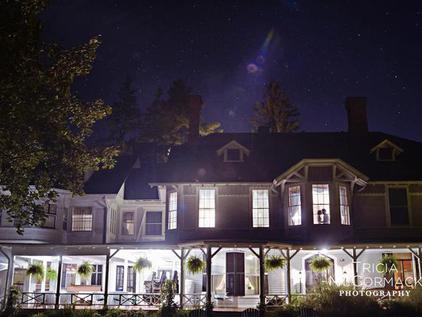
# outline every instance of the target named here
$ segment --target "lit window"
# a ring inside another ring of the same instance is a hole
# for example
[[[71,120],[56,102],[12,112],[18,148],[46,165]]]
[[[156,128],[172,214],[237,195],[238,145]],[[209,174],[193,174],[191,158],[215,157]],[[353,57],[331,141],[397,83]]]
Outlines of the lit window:
[[[348,195],[346,186],[340,186],[339,189],[339,198],[340,208],[341,224],[346,225],[350,225],[350,211]]]
[[[146,212],[146,219],[145,234],[148,235],[161,235],[162,233],[162,213],[160,212]]]
[[[390,221],[391,225],[409,225],[409,214],[408,205],[407,192],[407,188],[403,187],[398,187],[396,188],[389,188],[388,192],[389,196]]]
[[[288,188],[288,225],[291,226],[301,225],[301,195],[300,186],[292,186]]]
[[[312,187],[313,211],[313,224],[330,224],[330,209],[329,188],[329,184],[313,184]]]
[[[252,190],[253,212],[253,227],[269,227],[269,203],[268,190]]]
[[[133,235],[134,233],[134,212],[124,212],[122,216],[122,234],[125,235]]]
[[[169,230],[176,229],[177,227],[177,192],[171,192],[169,196],[169,203],[168,222],[168,228]]]
[[[92,231],[92,219],[93,221],[92,208],[90,207],[76,207],[73,209],[72,216],[72,231]]]
[[[200,189],[199,194],[199,227],[215,227],[215,189]]]

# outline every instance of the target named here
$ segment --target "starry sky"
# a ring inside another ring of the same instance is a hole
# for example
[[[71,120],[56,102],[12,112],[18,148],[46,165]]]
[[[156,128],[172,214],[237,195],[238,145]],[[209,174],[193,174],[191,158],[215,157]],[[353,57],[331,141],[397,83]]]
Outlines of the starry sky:
[[[53,0],[42,16],[44,39],[59,42],[65,49],[86,42],[93,36],[100,34],[103,42],[97,53],[97,58],[91,75],[79,81],[74,88],[85,99],[101,98],[110,104],[115,100],[117,90],[128,74],[133,78],[139,107],[143,110],[149,105],[158,87],[166,91],[172,80],[184,79],[204,100],[203,118],[208,121],[219,120],[226,132],[245,132],[251,129],[250,122],[253,106],[261,97],[264,84],[272,79],[279,80],[293,102],[300,110],[301,129],[305,131],[341,131],[347,129],[344,101],[346,96],[366,96],[368,101],[369,130],[382,131],[422,141],[422,1],[352,0],[323,1],[281,0],[275,1],[225,0],[218,1],[70,0]]]

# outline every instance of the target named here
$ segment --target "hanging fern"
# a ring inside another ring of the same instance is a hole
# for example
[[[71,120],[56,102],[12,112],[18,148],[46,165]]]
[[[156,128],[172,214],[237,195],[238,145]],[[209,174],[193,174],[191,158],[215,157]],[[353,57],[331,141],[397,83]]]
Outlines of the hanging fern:
[[[87,261],[85,261],[78,267],[77,272],[82,278],[87,279],[91,276],[93,269],[93,268],[92,264]]]
[[[48,267],[46,273],[46,279],[50,280],[51,281],[55,281],[57,278],[57,271],[53,269],[50,267]]]
[[[312,271],[316,273],[320,273],[324,272],[333,265],[332,264],[332,263],[329,258],[328,258],[324,256],[318,255],[311,260],[310,267]]]
[[[379,263],[381,264],[382,268],[382,273],[387,274],[389,273],[392,268],[397,268],[398,266],[397,258],[394,255],[390,254],[388,255],[384,255]]]
[[[275,255],[265,258],[265,267],[266,271],[270,272],[278,269],[282,269],[285,265],[285,260],[282,256],[278,256]]]
[[[147,268],[151,268],[152,264],[151,261],[146,258],[142,257],[141,257],[137,259],[134,265],[134,270],[138,272],[140,272]]]
[[[190,273],[195,274],[202,272],[206,266],[206,264],[203,260],[196,256],[190,256],[187,261],[187,268]]]
[[[44,275],[44,269],[42,265],[40,264],[31,264],[28,268],[26,272],[26,273],[29,277],[30,274],[36,281],[40,281],[43,279]]]

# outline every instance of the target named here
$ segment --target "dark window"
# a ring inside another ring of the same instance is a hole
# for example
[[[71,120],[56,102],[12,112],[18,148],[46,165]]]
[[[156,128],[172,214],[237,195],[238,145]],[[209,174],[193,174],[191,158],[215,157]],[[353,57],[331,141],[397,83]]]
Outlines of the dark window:
[[[160,212],[147,212],[146,215],[146,227],[145,234],[148,235],[161,235],[162,233],[162,213]]]
[[[101,265],[92,265],[93,269],[91,277],[91,285],[102,285],[102,271],[103,266]]]
[[[136,292],[136,272],[133,268],[132,266],[128,266],[127,279],[127,292],[132,292],[132,293]]]
[[[227,149],[226,152],[226,160],[229,161],[240,161],[241,159],[241,154],[239,149]]]
[[[389,188],[389,201],[391,225],[408,225],[409,223],[408,205],[407,196],[407,188]]]
[[[116,267],[116,291],[123,291],[124,273],[124,266],[120,266],[120,265]]]
[[[51,204],[47,203],[45,204],[44,205],[44,211],[46,215],[46,217],[43,224],[42,223],[41,227],[46,228],[55,228],[55,224],[57,211],[57,205],[55,204]]]
[[[393,149],[389,147],[385,148],[379,148],[378,151],[378,159],[382,161],[389,161],[394,160],[393,151]]]

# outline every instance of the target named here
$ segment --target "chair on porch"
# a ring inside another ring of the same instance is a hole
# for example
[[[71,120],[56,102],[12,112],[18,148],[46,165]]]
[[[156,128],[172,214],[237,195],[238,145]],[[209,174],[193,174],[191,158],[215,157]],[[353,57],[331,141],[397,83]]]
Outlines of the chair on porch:
[[[249,308],[245,310],[242,313],[242,317],[260,317],[260,313],[259,310],[258,310],[254,308]]]

